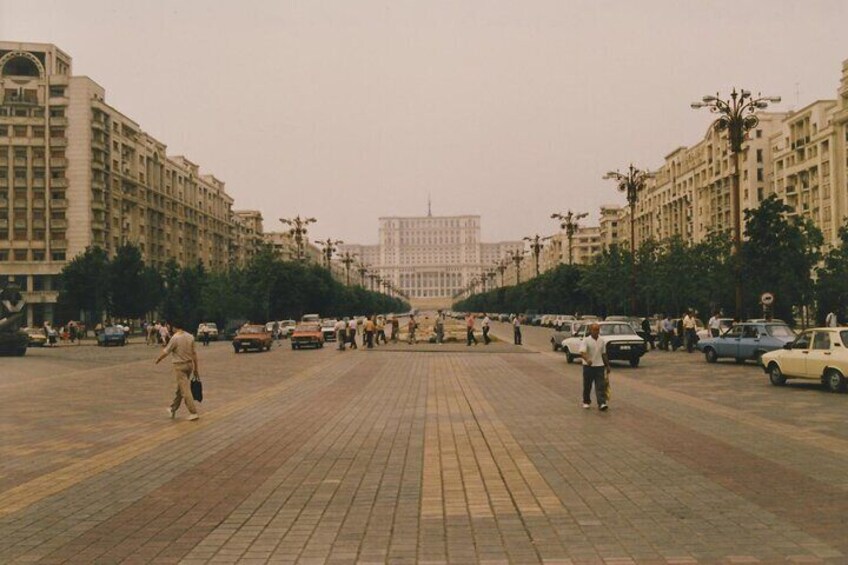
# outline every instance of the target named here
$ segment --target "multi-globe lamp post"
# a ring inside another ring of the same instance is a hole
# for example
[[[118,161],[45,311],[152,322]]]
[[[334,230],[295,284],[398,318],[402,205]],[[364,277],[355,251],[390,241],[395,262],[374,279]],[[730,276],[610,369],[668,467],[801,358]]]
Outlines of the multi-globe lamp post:
[[[525,250],[516,250],[508,255],[508,260],[513,262],[515,264],[516,274],[516,285],[519,285],[521,283],[520,270],[520,265],[524,258]]]
[[[742,213],[741,208],[739,156],[748,131],[756,127],[759,122],[756,112],[767,108],[770,103],[779,103],[782,99],[777,96],[753,96],[751,92],[743,89],[738,92],[734,87],[728,99],[721,99],[719,94],[703,96],[702,100],[691,104],[692,109],[708,108],[711,112],[719,115],[713,126],[717,132],[726,131],[728,139],[732,165],[731,212],[733,219],[733,240],[735,291],[735,315],[742,319],[743,300],[741,258],[741,229]]]
[[[575,213],[570,210],[565,214],[555,213],[551,215],[551,219],[556,219],[561,221],[560,225],[561,229],[565,230],[566,236],[568,243],[568,264],[573,265],[573,238],[579,227],[579,220],[588,217],[588,213]]]
[[[643,190],[648,179],[653,177],[652,173],[637,168],[630,164],[626,172],[610,171],[602,178],[616,181],[619,191],[625,193],[630,210],[630,252],[632,265],[631,270],[631,294],[630,299],[631,315],[636,315],[637,304],[636,283],[635,227],[635,208],[638,201],[639,193]]]
[[[304,259],[304,251],[305,237],[308,231],[306,226],[313,223],[317,222],[317,218],[301,218],[299,215],[294,218],[281,218],[280,221],[284,224],[290,226],[289,232],[294,239],[297,252],[297,259],[301,261]]]
[[[348,286],[350,286],[350,271],[351,267],[355,261],[356,255],[349,252],[350,251],[345,251],[340,257],[340,262],[345,266],[346,284]]]
[[[540,271],[539,260],[539,256],[544,245],[542,242],[543,238],[537,233],[534,237],[526,236],[522,239],[529,242],[530,250],[534,258],[535,276],[539,277]]]
[[[333,255],[337,250],[337,246],[344,243],[342,240],[333,240],[331,237],[326,240],[317,240],[315,243],[323,247],[322,252],[324,256],[325,265],[328,270],[331,270],[331,262]]]

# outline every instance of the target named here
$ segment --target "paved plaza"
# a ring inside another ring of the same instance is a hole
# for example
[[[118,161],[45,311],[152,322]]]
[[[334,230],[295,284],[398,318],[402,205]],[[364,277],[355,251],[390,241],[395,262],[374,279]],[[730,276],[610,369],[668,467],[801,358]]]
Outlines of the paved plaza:
[[[613,369],[611,410],[580,409],[581,369],[549,350],[549,331],[525,327],[525,345],[401,345],[342,353],[335,350],[292,351],[286,342],[267,353],[234,354],[226,342],[199,349],[206,396],[199,421],[189,422],[184,408],[172,422],[166,413],[173,389],[169,366],[152,364],[158,349],[139,344],[105,350],[90,346],[30,350],[25,358],[0,358],[0,562],[89,563],[418,563],[848,563],[848,462],[847,395],[826,393],[810,383],[773,388],[759,367],[725,362],[708,366],[699,354],[650,352],[637,370],[621,364]],[[497,325],[495,332],[508,339],[508,327]]]

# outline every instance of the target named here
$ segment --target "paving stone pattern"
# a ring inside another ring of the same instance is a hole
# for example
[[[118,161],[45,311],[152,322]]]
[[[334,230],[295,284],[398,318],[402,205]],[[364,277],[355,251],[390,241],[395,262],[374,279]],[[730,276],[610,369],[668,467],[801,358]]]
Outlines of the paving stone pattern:
[[[772,388],[756,366],[707,365],[698,355],[651,352],[638,369],[615,367],[610,412],[580,409],[580,367],[547,350],[547,332],[528,327],[523,348],[502,341],[490,346],[399,344],[368,351],[294,351],[280,346],[267,353],[235,355],[224,342],[200,350],[206,395],[198,422],[186,421],[184,409],[173,421],[164,413],[174,386],[168,367],[151,365],[157,350],[142,345],[112,350],[59,348],[0,363],[0,562],[5,563],[752,563],[848,563],[848,433],[844,428],[846,395],[826,394],[808,385]],[[495,329],[508,339],[508,327]]]

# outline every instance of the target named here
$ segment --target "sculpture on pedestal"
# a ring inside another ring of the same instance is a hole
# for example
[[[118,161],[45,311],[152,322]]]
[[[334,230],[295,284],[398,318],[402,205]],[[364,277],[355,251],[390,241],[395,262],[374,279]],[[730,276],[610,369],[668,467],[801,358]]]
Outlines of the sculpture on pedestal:
[[[24,315],[25,302],[21,294],[20,288],[11,276],[7,283],[0,291],[0,355],[14,355],[23,356],[26,352],[28,338],[26,334],[20,330],[20,322]]]

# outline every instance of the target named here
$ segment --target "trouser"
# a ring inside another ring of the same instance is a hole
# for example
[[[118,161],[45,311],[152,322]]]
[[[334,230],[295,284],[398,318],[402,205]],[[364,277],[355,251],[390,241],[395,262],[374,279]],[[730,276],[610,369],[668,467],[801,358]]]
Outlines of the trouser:
[[[514,344],[517,345],[521,345],[522,343],[522,338],[521,331],[520,327],[516,326],[515,328],[514,326]]]
[[[392,326],[392,338],[391,338],[393,342],[397,342],[399,338],[399,328],[396,326]]]
[[[357,343],[356,340],[356,332],[353,332],[349,331],[348,334],[348,341],[353,349],[358,349]]]
[[[439,344],[443,343],[444,337],[444,332],[442,327],[437,327],[435,330],[435,335],[436,343],[440,343]]]
[[[719,337],[719,329],[715,328],[711,328],[710,331],[711,338],[712,337]]]
[[[343,330],[338,330],[337,335],[338,349],[343,351],[345,350],[346,332]]]
[[[596,367],[583,365],[583,403],[587,404],[591,404],[591,390],[594,385],[597,402],[599,406],[606,403],[606,381],[605,366]]]
[[[666,351],[669,349],[670,337],[670,332],[663,330],[659,333],[660,341],[659,348]]]
[[[174,399],[171,405],[171,410],[175,413],[179,408],[183,400],[188,410],[192,414],[196,414],[197,410],[190,388],[190,378],[193,368],[193,362],[182,362],[173,364],[175,378],[177,386]]]
[[[691,328],[685,330],[684,334],[685,338],[687,352],[692,353],[694,347],[697,340],[696,330]]]
[[[202,337],[202,342],[204,346],[208,346],[209,344],[210,338],[209,334],[203,334]]]
[[[364,335],[364,341],[367,346],[367,348],[373,348],[374,343],[374,332],[372,331],[366,331]]]
[[[376,336],[376,343],[379,344],[381,340],[382,339],[383,344],[387,344],[387,340],[384,329],[378,329]]]
[[[483,339],[485,344],[487,345],[492,341],[489,337],[489,333],[490,329],[487,325],[482,328]]]
[[[473,328],[468,328],[467,331],[467,345],[471,345],[472,341],[476,346],[477,342],[475,335],[474,337],[474,332]]]
[[[417,343],[417,339],[415,334],[415,330],[410,330],[412,331],[409,331],[408,339],[408,343],[410,344]]]

